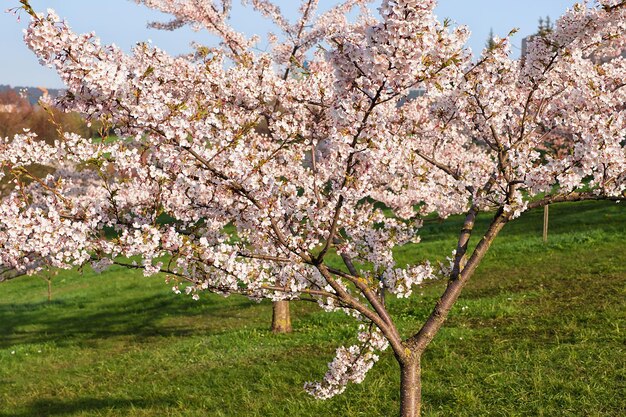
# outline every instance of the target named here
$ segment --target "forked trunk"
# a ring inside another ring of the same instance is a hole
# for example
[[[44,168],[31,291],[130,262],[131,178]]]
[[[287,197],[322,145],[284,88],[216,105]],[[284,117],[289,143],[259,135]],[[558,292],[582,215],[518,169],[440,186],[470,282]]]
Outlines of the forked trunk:
[[[289,302],[284,300],[273,302],[273,313],[271,330],[275,333],[290,333],[292,330],[290,315]]]
[[[421,414],[421,373],[420,358],[416,360],[408,361],[404,363],[400,363],[401,373],[401,417],[419,417]]]

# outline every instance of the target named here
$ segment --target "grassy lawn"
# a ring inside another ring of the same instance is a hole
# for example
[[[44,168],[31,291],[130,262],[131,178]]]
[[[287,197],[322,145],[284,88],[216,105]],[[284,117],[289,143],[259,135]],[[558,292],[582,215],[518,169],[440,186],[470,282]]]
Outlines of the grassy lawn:
[[[46,283],[38,277],[28,277],[0,284],[0,417],[93,416],[395,416],[398,409],[399,372],[390,351],[385,353],[363,384],[350,386],[345,394],[324,402],[313,400],[302,391],[303,382],[321,378],[338,345],[353,342],[356,324],[341,314],[326,314],[307,302],[293,305],[294,334],[275,336],[268,331],[271,314],[270,303],[255,304],[243,298],[206,295],[199,302],[172,293],[161,277],[144,278],[140,273],[113,268],[100,275],[67,271],[54,278],[52,303],[46,302]],[[551,207],[550,241],[546,246],[541,242],[542,212],[531,212],[506,227],[456,306],[448,322],[429,349],[423,361],[425,416],[626,416],[626,206],[612,203],[584,203]],[[400,261],[443,258],[451,252],[462,219],[456,218],[424,226],[421,245],[400,249],[397,254]],[[416,329],[430,311],[444,284],[431,282],[415,292],[419,296],[391,303],[391,309],[406,336]],[[490,218],[480,218],[479,227],[485,228]]]

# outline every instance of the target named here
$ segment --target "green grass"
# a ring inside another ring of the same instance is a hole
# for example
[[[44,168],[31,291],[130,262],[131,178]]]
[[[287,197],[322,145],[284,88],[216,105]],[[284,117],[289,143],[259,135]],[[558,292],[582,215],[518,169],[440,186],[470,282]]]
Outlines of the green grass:
[[[341,314],[322,313],[312,303],[293,304],[294,335],[272,335],[268,330],[271,314],[270,303],[255,304],[241,297],[220,298],[209,294],[196,303],[187,297],[174,295],[160,277],[145,278],[138,272],[113,269],[102,274],[62,272],[54,279],[52,303],[46,303],[46,283],[37,277],[22,278],[0,285],[0,417],[92,416],[396,416],[399,396],[398,368],[391,353],[386,351],[363,384],[350,386],[344,394],[328,401],[314,401],[303,392],[302,383],[322,377],[337,345],[353,342],[356,324]],[[626,416],[626,255],[626,207],[612,203],[585,203],[551,207],[550,243],[541,243],[541,212],[531,212],[506,227],[423,359],[424,416]],[[429,223],[424,227],[421,244],[397,251],[399,262],[413,262],[428,258],[440,260],[451,252],[462,219],[453,218],[441,223]],[[409,335],[427,317],[444,283],[431,283],[416,291],[418,297],[394,301],[390,307],[403,333]],[[480,217],[477,228],[485,229],[490,217]]]

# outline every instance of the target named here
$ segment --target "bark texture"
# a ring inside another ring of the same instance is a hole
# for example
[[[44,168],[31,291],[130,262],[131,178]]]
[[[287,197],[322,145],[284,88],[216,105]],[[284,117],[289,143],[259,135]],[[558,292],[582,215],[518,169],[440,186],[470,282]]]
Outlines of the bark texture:
[[[421,369],[420,358],[404,363],[400,363],[401,373],[401,417],[419,417],[421,414]]]

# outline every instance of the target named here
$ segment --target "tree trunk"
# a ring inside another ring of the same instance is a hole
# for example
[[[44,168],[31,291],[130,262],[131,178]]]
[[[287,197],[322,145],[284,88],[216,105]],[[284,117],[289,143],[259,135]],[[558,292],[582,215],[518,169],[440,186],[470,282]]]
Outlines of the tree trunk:
[[[408,361],[404,363],[400,362],[401,374],[401,417],[419,417],[421,414],[421,370],[420,359]]]
[[[289,301],[282,300],[273,302],[273,313],[271,330],[275,333],[290,333],[292,329],[290,316]]]

